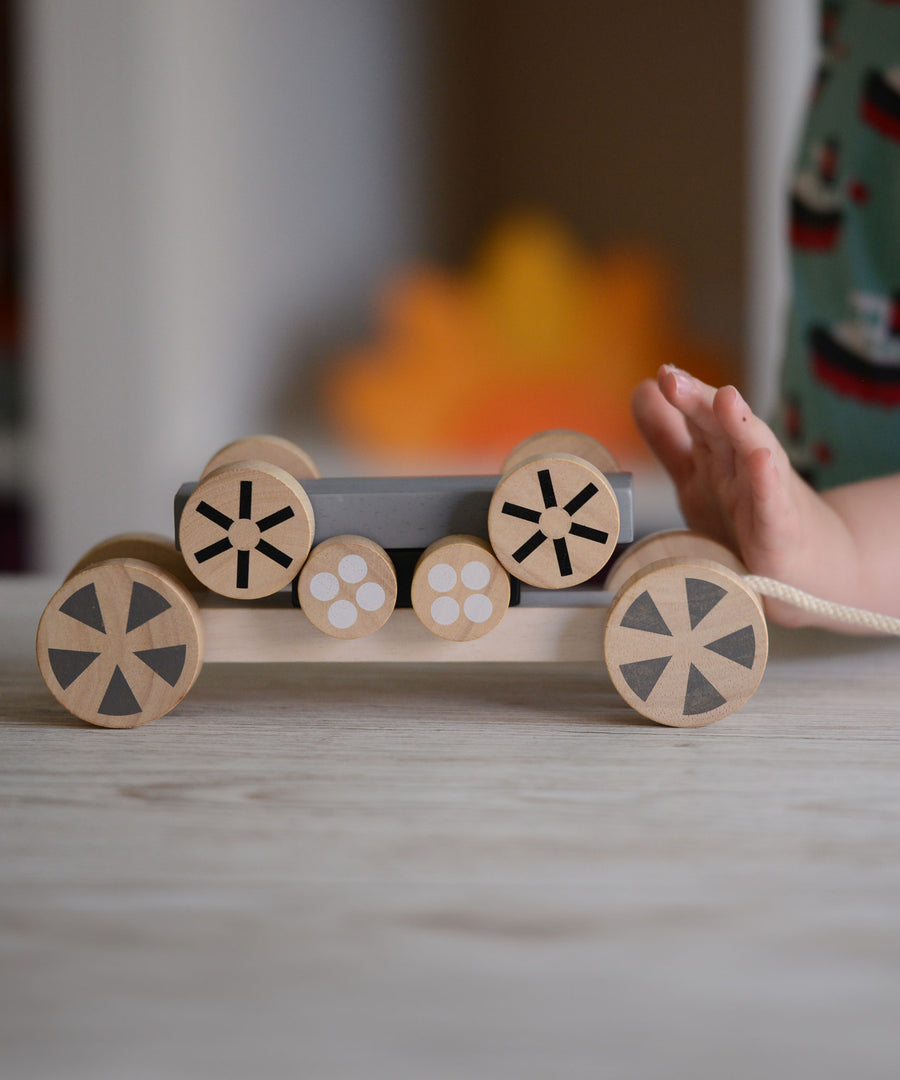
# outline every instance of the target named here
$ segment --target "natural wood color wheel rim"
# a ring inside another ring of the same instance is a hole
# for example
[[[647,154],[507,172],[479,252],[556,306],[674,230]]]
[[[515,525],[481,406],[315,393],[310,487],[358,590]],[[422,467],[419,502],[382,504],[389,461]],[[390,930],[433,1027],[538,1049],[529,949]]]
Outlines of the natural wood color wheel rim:
[[[620,528],[619,509],[614,491],[602,472],[588,462],[573,455],[559,454],[552,457],[529,458],[500,480],[491,501],[488,518],[489,535],[496,556],[509,573],[534,586],[550,589],[570,587],[584,582],[599,572],[614,552]]]
[[[255,435],[236,440],[223,447],[213,455],[204,467],[201,474],[201,480],[215,470],[224,466],[248,460],[260,460],[282,468],[296,479],[318,478],[321,473],[309,454],[299,446],[285,438],[273,435]]]
[[[103,540],[87,551],[72,568],[66,576],[66,581],[86,568],[109,560],[127,558],[146,562],[158,567],[177,579],[189,590],[198,588],[199,582],[189,571],[183,556],[171,539],[160,534],[146,533],[124,533]]]
[[[296,577],[311,549],[314,532],[314,518],[312,506],[299,481],[279,467],[260,461],[246,461],[216,469],[200,482],[185,504],[180,523],[180,545],[189,569],[204,584],[218,594],[234,598],[255,599],[280,591]]]
[[[622,698],[642,715],[667,726],[694,727],[710,724],[741,708],[757,689],[766,665],[768,642],[766,623],[759,598],[728,568],[709,559],[665,559],[645,567],[626,582],[610,607],[603,648],[609,675]]]
[[[551,456],[561,453],[574,455],[582,458],[604,473],[620,471],[618,464],[610,450],[593,437],[571,429],[550,429],[530,436],[517,445],[506,458],[501,469],[502,474],[510,472],[527,459],[538,456]]]
[[[181,701],[196,679],[203,662],[204,636],[199,610],[190,592],[174,578],[151,564],[124,558],[94,565],[68,579],[50,600],[42,616],[37,633],[37,657],[42,676],[52,694],[71,714],[98,726],[122,729],[143,725],[167,713]]]
[[[696,532],[682,529],[664,531],[647,536],[628,546],[609,568],[605,580],[605,589],[615,593],[632,575],[651,563],[670,558],[709,559],[725,566],[739,574],[745,574],[749,572],[741,561],[727,546]]]

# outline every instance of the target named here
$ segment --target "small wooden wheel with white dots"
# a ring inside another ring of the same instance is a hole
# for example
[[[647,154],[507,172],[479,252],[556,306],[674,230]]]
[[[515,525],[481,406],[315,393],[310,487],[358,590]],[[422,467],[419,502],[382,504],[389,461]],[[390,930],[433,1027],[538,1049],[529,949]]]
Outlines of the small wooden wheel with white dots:
[[[316,546],[303,567],[297,585],[300,606],[311,623],[318,629],[335,638],[348,639],[361,638],[378,630],[388,619],[395,607],[397,594],[397,577],[393,564],[383,548],[369,539],[359,536],[344,535],[331,538]]]
[[[248,460],[260,460],[280,467],[297,479],[318,478],[320,473],[315,463],[308,453],[289,440],[279,436],[269,435],[257,435],[243,438],[230,443],[218,450],[202,469],[201,479],[220,467]]]
[[[739,574],[748,574],[747,569],[735,553],[723,544],[693,531],[681,529],[664,531],[652,534],[628,546],[610,567],[605,578],[604,586],[608,591],[615,592],[635,573],[651,563],[667,558],[707,559],[720,563]]]
[[[473,536],[451,535],[435,542],[424,551],[415,568],[411,589],[412,606],[421,623],[433,634],[450,641],[465,641],[482,637],[499,624],[510,605],[510,578],[485,541]]]
[[[512,574],[531,585],[548,589],[557,589],[577,585],[594,576],[607,562],[615,549],[620,527],[618,503],[613,489],[601,471],[584,459],[569,454],[558,455],[528,459],[500,479],[491,501],[488,517],[488,528],[492,547],[502,565]]]
[[[196,680],[203,662],[204,636],[199,610],[190,592],[175,579],[157,567],[135,560],[121,559],[95,565],[69,578],[50,600],[42,616],[37,632],[37,657],[42,676],[52,694],[72,714],[95,725],[113,728],[130,728],[145,724],[169,712],[179,703]]]
[[[314,518],[312,506],[299,481],[280,467],[256,460],[220,467],[200,481],[184,506],[179,529],[180,547],[190,570],[203,584],[218,594],[234,598],[255,599],[280,591],[294,579],[309,554],[314,534]]]
[[[510,472],[527,459],[538,456],[549,456],[561,453],[577,456],[587,461],[602,472],[618,472],[619,467],[612,453],[601,443],[593,437],[580,432],[568,429],[551,429],[533,435],[522,441],[509,453],[500,471],[504,474]]]
[[[611,679],[624,700],[643,715],[662,724],[678,727],[698,727],[720,720],[745,704],[756,690],[766,667],[768,641],[766,624],[760,599],[731,569],[710,560],[672,558],[653,563],[636,573],[620,590],[609,609],[604,644],[605,659]]]

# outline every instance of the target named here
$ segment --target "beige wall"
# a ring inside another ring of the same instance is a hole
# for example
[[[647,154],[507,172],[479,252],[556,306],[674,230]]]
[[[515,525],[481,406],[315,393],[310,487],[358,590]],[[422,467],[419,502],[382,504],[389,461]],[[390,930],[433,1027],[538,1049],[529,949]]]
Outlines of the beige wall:
[[[632,4],[614,0],[439,0],[431,26],[432,74],[436,123],[429,164],[436,237],[443,250],[461,255],[496,213],[518,202],[535,202],[562,212],[588,241],[645,238],[669,255],[684,278],[686,308],[697,329],[721,338],[736,350],[741,348],[745,264],[746,16],[744,0],[645,0]]]

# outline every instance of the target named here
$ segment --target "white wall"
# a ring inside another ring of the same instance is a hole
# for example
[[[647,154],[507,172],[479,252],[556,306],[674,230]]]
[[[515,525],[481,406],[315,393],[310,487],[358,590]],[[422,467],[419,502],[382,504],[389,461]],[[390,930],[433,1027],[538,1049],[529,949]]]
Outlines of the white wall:
[[[748,160],[750,168],[748,210],[748,332],[747,349],[750,396],[754,407],[766,415],[772,406],[782,348],[789,288],[786,211],[789,174],[800,123],[814,72],[817,0],[750,0],[749,15]]]
[[[41,566],[63,571],[93,542],[119,531],[150,529],[171,533],[171,495],[224,441],[271,426],[267,406],[285,372],[287,341],[328,314],[354,316],[373,282],[420,241],[417,75],[420,60],[414,0],[89,0],[32,0],[23,6],[26,84],[25,128],[30,248],[30,342],[35,422],[31,459],[38,496]]]

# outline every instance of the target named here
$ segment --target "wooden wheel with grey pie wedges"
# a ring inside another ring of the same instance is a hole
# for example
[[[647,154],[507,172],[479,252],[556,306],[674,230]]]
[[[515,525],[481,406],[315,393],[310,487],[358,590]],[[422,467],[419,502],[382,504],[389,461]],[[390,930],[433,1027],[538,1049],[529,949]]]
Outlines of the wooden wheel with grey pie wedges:
[[[699,727],[719,720],[740,708],[755,693],[767,664],[768,636],[761,598],[743,582],[741,574],[717,561],[696,557],[675,557],[652,562],[638,570],[620,587],[609,610],[604,639],[604,654],[610,677],[623,699],[639,713],[659,723],[677,727]]]
[[[160,567],[135,559],[114,559],[92,565],[70,576],[50,600],[39,623],[36,646],[39,666],[46,684],[58,701],[75,716],[101,727],[122,728],[141,726],[167,713],[184,698],[199,674],[204,656],[204,632],[197,603],[181,582]]]

